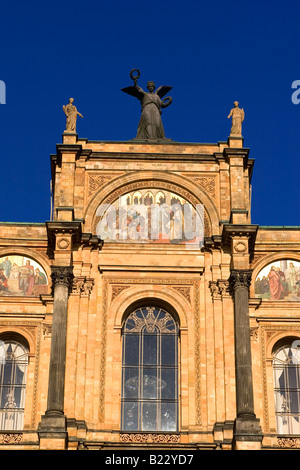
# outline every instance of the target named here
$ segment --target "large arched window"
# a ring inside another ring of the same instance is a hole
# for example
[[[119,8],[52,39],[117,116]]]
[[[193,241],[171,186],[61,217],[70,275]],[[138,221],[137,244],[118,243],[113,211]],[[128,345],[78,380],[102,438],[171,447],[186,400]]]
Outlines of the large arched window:
[[[23,430],[23,424],[26,387],[27,370],[28,362],[28,348],[23,344],[18,341],[8,339],[4,340],[0,340],[0,430]]]
[[[300,340],[290,339],[283,344],[277,346],[273,356],[274,383],[275,399],[275,406],[277,429],[278,434],[300,434],[300,352],[299,348],[300,344]]]
[[[146,306],[135,310],[128,316],[123,326],[122,345],[122,397],[121,430],[126,431],[177,431],[178,423],[178,326],[171,314],[161,308],[153,306]]]

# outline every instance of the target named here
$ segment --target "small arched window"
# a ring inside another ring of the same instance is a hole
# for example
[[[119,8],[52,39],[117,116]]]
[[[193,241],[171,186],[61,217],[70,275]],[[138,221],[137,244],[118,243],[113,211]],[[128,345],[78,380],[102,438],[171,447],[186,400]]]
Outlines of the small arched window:
[[[28,348],[24,345],[17,341],[7,339],[7,340],[0,340],[0,430],[22,430],[23,426],[26,384],[28,360]]]
[[[274,382],[275,400],[275,406],[277,429],[278,434],[300,434],[300,348],[300,340],[294,339],[290,339],[276,348],[273,357]]]
[[[178,326],[173,317],[164,309],[152,306],[135,309],[124,322],[122,338],[122,397],[121,430],[126,431],[177,431],[178,421]]]

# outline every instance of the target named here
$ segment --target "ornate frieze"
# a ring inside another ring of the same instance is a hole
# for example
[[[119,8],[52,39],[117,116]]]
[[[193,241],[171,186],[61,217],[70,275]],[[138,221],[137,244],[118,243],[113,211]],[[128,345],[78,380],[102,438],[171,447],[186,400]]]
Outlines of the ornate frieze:
[[[300,448],[300,438],[298,437],[279,437],[277,438],[278,446],[281,448]]]
[[[120,435],[120,442],[137,443],[180,443],[180,434],[167,434],[147,433],[125,433]]]
[[[14,444],[19,443],[23,441],[23,433],[0,433],[0,444]]]

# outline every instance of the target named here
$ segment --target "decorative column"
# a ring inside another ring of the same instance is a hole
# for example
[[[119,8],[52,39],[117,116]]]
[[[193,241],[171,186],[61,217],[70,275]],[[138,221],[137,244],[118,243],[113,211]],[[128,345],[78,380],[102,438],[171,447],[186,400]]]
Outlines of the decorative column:
[[[237,415],[235,423],[235,444],[236,448],[259,448],[261,443],[261,428],[254,412],[253,386],[251,352],[250,336],[249,313],[249,289],[251,281],[252,270],[246,269],[231,269],[230,283],[234,301],[235,342],[236,383],[236,395]],[[246,441],[248,446],[243,445]]]
[[[53,317],[51,347],[49,372],[48,393],[47,410],[42,418],[39,428],[40,438],[48,438],[50,433],[55,433],[57,438],[65,439],[64,433],[66,432],[66,418],[64,414],[64,399],[65,377],[66,348],[67,326],[68,300],[69,294],[72,288],[73,276],[73,266],[52,266],[52,286],[54,302],[53,305]]]
[[[73,266],[52,266],[52,272],[51,276],[52,280],[54,302],[53,311],[52,339],[51,348],[49,376],[48,399],[46,415],[57,416],[64,416],[64,383],[65,371],[66,349],[67,316],[68,306],[68,297],[72,288],[73,274]]]

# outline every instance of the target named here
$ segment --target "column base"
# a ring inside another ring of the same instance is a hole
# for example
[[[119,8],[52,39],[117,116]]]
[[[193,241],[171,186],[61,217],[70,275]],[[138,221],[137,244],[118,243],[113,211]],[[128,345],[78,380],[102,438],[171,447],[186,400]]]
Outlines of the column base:
[[[65,450],[67,447],[67,438],[68,434],[66,428],[66,416],[62,414],[56,413],[46,412],[46,414],[41,417],[41,421],[38,426],[38,432],[41,450]]]
[[[262,432],[259,419],[254,416],[256,415],[244,415],[246,416],[237,417],[235,421],[234,430],[234,437],[233,448],[236,450],[260,450],[262,443]]]

